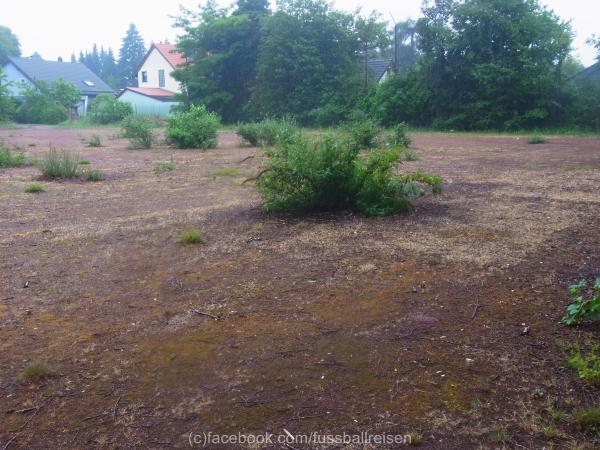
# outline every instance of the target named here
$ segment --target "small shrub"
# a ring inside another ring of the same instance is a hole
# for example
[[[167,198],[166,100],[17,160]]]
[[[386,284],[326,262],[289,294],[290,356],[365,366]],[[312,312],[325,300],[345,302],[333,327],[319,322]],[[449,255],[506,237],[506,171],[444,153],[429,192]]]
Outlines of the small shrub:
[[[3,148],[0,144],[0,168],[19,167],[27,165],[27,161],[25,155],[22,153],[12,153],[9,149]]]
[[[202,149],[215,148],[217,145],[217,134],[220,123],[219,116],[215,113],[207,111],[205,105],[192,105],[188,111],[184,112],[178,112],[167,118],[166,136],[168,142],[179,148],[198,148]]]
[[[133,108],[129,103],[118,100],[114,95],[108,94],[99,94],[89,107],[88,118],[93,123],[102,124],[117,123],[129,116],[133,114]]]
[[[94,148],[102,147],[102,144],[100,136],[95,134],[91,136],[87,142],[88,146],[91,147],[96,147]]]
[[[419,157],[417,153],[408,149],[404,149],[403,152],[403,160],[408,161],[415,161],[419,160]]]
[[[546,142],[546,141],[545,137],[536,135],[537,136],[531,136],[528,141],[529,144],[534,144],[532,145],[538,144],[542,144]]]
[[[381,127],[373,120],[363,120],[365,121],[355,122],[350,125],[348,129],[352,140],[359,149],[367,149],[374,148],[377,144],[377,138],[382,131]]]
[[[572,415],[574,423],[580,428],[586,431],[590,431],[600,433],[600,406],[590,407],[581,409],[574,411]]]
[[[122,123],[122,133],[125,138],[129,139],[132,148],[141,149],[147,149],[152,147],[156,140],[153,130],[154,127],[149,117],[141,115],[132,115],[125,118]]]
[[[92,163],[88,160],[80,160],[79,163],[81,165],[89,165]]]
[[[79,160],[66,152],[59,153],[53,147],[49,151],[39,163],[39,168],[43,177],[48,179],[65,178],[72,178],[78,176],[79,168]]]
[[[340,137],[328,136],[323,139],[309,139],[298,136],[291,142],[281,144],[279,149],[266,151],[267,161],[266,167],[257,178],[259,191],[265,202],[264,207],[270,211],[331,211],[343,209],[356,209],[367,215],[374,216],[387,215],[397,212],[410,210],[412,206],[411,199],[424,194],[423,185],[430,185],[434,193],[441,191],[442,181],[440,177],[419,172],[403,174],[395,174],[394,170],[400,158],[400,151],[396,149],[378,150],[366,157],[359,156],[360,150],[353,141]]]
[[[567,361],[567,366],[574,368],[578,371],[579,378],[595,386],[600,386],[600,356],[598,353],[599,346],[597,345],[591,347],[591,352],[587,355],[583,354],[578,346],[574,347],[571,352],[571,356]]]
[[[220,167],[222,168],[215,169],[212,173],[213,178],[220,177],[234,177],[238,175],[239,174],[239,170],[237,168],[233,167]]]
[[[158,173],[162,172],[173,171],[176,167],[175,163],[174,161],[171,161],[167,162],[159,162],[154,164],[154,169],[153,167],[154,172]]]
[[[600,278],[597,278],[592,289],[592,293],[588,298],[584,298],[584,293],[587,288],[587,282],[584,278],[578,283],[570,286],[569,289],[571,295],[572,303],[567,306],[566,311],[566,315],[562,318],[562,323],[568,326],[576,325],[582,322],[597,319],[600,315]]]
[[[203,234],[200,230],[196,229],[190,229],[185,231],[184,231],[181,236],[181,242],[188,244],[195,244],[204,242],[204,239]]]
[[[38,382],[42,380],[51,376],[52,372],[46,365],[40,362],[31,363],[24,368],[19,377],[22,380],[26,382]]]
[[[84,171],[84,176],[86,180],[92,182],[96,182],[104,180],[105,177],[103,172],[101,170],[97,169],[92,169]]]
[[[392,145],[397,146],[404,148],[408,148],[412,144],[412,140],[407,135],[408,130],[408,126],[405,122],[401,122],[394,127],[390,139]]]
[[[281,140],[289,140],[299,132],[297,124],[295,120],[287,117],[280,119],[267,118],[259,122],[243,124],[238,125],[237,129],[237,133],[252,146],[272,146]]]
[[[35,182],[27,185],[24,190],[27,193],[40,193],[45,191],[44,186],[40,183]]]

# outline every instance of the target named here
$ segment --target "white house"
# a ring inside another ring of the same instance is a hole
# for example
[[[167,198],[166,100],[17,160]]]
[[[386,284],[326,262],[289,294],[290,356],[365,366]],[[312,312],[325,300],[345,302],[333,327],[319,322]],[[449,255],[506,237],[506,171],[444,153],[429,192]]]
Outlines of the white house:
[[[14,57],[9,57],[8,62],[4,65],[3,70],[9,83],[8,88],[12,96],[18,97],[25,86],[37,86],[37,82],[54,82],[61,78],[73,84],[79,91],[81,95],[81,100],[77,111],[79,115],[84,115],[87,111],[89,104],[100,94],[114,94],[114,90],[109,86],[82,63],[57,61],[47,61],[39,57],[20,58]]]
[[[372,76],[372,81],[379,83],[386,81],[393,72],[393,60],[389,59],[371,59],[373,60],[368,60],[367,64]]]
[[[175,45],[158,43],[151,46],[138,68],[136,74],[138,86],[125,88],[118,96],[121,101],[130,103],[137,114],[149,114],[163,116],[168,114],[172,106],[178,104],[173,99],[174,94],[182,92],[180,83],[171,76],[172,71],[186,62],[185,58],[177,49]]]

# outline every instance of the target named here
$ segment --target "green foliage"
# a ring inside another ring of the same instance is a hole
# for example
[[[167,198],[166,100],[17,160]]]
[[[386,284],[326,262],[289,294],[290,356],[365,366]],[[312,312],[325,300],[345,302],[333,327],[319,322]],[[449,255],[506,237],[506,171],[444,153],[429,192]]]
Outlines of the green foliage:
[[[101,124],[117,123],[122,121],[126,117],[133,114],[133,109],[130,103],[120,101],[113,94],[99,94],[89,107],[88,116],[91,122]]]
[[[239,170],[237,168],[233,167],[222,167],[214,170],[212,173],[213,178],[220,177],[234,177],[238,175],[239,174]]]
[[[585,321],[593,320],[600,317],[600,278],[597,278],[590,294],[589,298],[584,298],[584,294],[588,286],[587,282],[584,278],[578,283],[570,286],[569,289],[571,295],[572,303],[567,306],[566,313],[561,322],[568,326],[575,325]]]
[[[217,134],[220,124],[220,120],[217,114],[208,111],[204,105],[191,105],[188,111],[175,113],[167,118],[166,136],[168,142],[179,148],[198,148],[202,149],[215,148],[217,145]]]
[[[299,133],[295,119],[287,117],[280,119],[267,118],[259,122],[242,124],[238,125],[237,132],[241,137],[253,146],[273,146],[280,140],[287,140]]]
[[[68,119],[68,109],[74,106],[79,102],[80,94],[76,87],[72,84],[62,79],[59,79],[51,83],[41,81],[37,81],[35,86],[27,86],[20,92],[23,99],[17,111],[16,117],[19,122],[25,123],[58,124]]]
[[[92,163],[88,160],[80,160],[79,163],[79,165],[89,165]]]
[[[12,120],[15,116],[17,105],[16,100],[11,97],[9,89],[9,84],[3,71],[0,62],[0,123]],[[0,34],[2,28],[0,26]]]
[[[153,168],[154,172],[158,173],[162,172],[166,172],[175,170],[176,166],[175,162],[173,161],[170,161],[166,162],[159,162],[155,163]]]
[[[74,157],[66,152],[58,152],[53,148],[51,148],[39,163],[39,168],[44,178],[51,179],[60,179],[73,178],[79,175],[79,158]]]
[[[584,430],[594,432],[600,435],[600,407],[598,406],[591,407],[579,409],[573,412],[572,416],[575,423],[578,427]]]
[[[411,199],[424,193],[421,185],[430,184],[437,193],[441,188],[442,181],[439,177],[420,173],[410,174],[395,174],[394,170],[400,158],[400,150],[394,149],[373,151],[366,157],[361,157],[359,148],[349,139],[331,136],[323,138],[303,138],[297,135],[294,139],[280,144],[278,148],[266,151],[267,161],[266,167],[258,178],[258,189],[265,202],[265,208],[270,211],[291,211],[295,212],[320,211],[332,211],[349,208],[358,210],[367,215],[385,215],[408,210],[412,207]]]
[[[419,160],[419,158],[418,154],[408,149],[404,149],[403,151],[402,158],[403,160],[408,161],[415,161]]]
[[[51,83],[43,83],[39,81],[37,83],[38,87],[42,92],[47,94],[53,101],[67,110],[72,107],[76,106],[80,102],[81,95],[75,85],[61,78]]]
[[[134,77],[134,73],[146,54],[146,49],[143,38],[133,23],[131,23],[122,41],[122,45],[119,51],[118,71],[120,76],[119,83],[119,88],[135,85],[136,81]]]
[[[87,143],[89,147],[93,147],[95,148],[102,147],[102,144],[101,139],[99,135],[94,134],[88,139]]]
[[[410,147],[412,141],[407,134],[408,130],[408,126],[405,122],[401,122],[394,127],[391,134],[390,139],[390,143],[395,146],[406,148]]]
[[[13,56],[17,57],[21,55],[20,44],[17,36],[13,34],[9,28],[4,26],[0,26],[0,68],[8,61],[8,56]]]
[[[377,138],[382,131],[382,128],[374,121],[369,119],[351,123],[348,128],[351,138],[355,145],[360,149],[369,149],[377,146]]]
[[[125,138],[129,139],[132,148],[141,149],[147,149],[152,147],[156,140],[153,129],[154,127],[150,117],[141,115],[130,115],[123,120],[121,125],[122,129],[122,133]]]
[[[24,192],[29,193],[40,193],[45,191],[44,186],[40,183],[35,182],[29,184],[25,186]]]
[[[38,362],[34,362],[29,364],[24,368],[19,376],[22,381],[29,382],[38,382],[49,377],[53,374],[50,368],[47,367],[44,363]]]
[[[600,354],[598,353],[599,347],[598,345],[593,345],[589,354],[588,355],[584,355],[579,347],[575,346],[572,348],[570,357],[567,361],[568,366],[576,369],[580,378],[581,379],[593,385],[600,386]]]
[[[532,136],[528,139],[528,143],[531,144],[535,145],[536,144],[542,144],[546,142],[546,141],[545,137],[537,135],[536,136]]]
[[[87,181],[96,182],[101,181],[105,179],[105,175],[104,174],[101,170],[97,169],[84,170],[83,175]]]
[[[20,167],[28,164],[27,159],[23,153],[19,153],[15,154],[6,148],[5,149],[0,142],[0,168]]]
[[[184,231],[181,235],[181,242],[188,244],[196,244],[204,242],[204,237],[202,231],[195,229],[190,229]]]

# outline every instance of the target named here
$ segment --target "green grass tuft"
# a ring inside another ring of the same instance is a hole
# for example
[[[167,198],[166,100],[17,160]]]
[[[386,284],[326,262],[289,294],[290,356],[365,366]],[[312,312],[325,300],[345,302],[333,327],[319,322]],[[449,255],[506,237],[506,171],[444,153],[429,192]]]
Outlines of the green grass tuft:
[[[89,169],[84,172],[84,176],[86,180],[92,182],[96,182],[104,180],[105,177],[103,172],[101,170],[97,169]]]
[[[49,151],[39,163],[39,168],[44,178],[51,179],[64,179],[77,177],[79,173],[79,159],[66,152],[59,153],[53,147]]]
[[[176,165],[174,161],[171,161],[167,162],[159,162],[155,163],[153,168],[154,172],[158,173],[162,172],[166,172],[175,170],[176,166]]]
[[[24,192],[29,193],[40,193],[45,191],[44,186],[40,183],[34,182],[29,184],[25,187]]]
[[[87,142],[89,147],[96,147],[94,148],[102,147],[101,137],[98,135],[95,134],[91,136]]]
[[[190,229],[185,231],[181,235],[181,242],[188,244],[196,244],[204,242],[204,237],[202,231],[195,229]]]
[[[79,165],[89,165],[92,163],[88,160],[80,160],[79,163]]]
[[[535,136],[531,136],[528,141],[529,144],[541,144],[546,143],[546,138],[542,136],[536,135]]]
[[[595,406],[577,410],[573,412],[572,416],[575,423],[578,427],[584,430],[589,431],[595,431],[596,433],[600,433],[600,406]]]
[[[220,167],[222,168],[215,169],[212,173],[213,178],[220,177],[234,177],[238,175],[240,170],[234,167]]]
[[[44,364],[40,362],[33,362],[26,366],[22,371],[19,377],[22,380],[28,382],[37,382],[49,377],[52,375],[52,371]]]
[[[13,153],[9,150],[2,147],[0,142],[0,168],[19,167],[24,166],[28,164],[26,157],[23,153]]]

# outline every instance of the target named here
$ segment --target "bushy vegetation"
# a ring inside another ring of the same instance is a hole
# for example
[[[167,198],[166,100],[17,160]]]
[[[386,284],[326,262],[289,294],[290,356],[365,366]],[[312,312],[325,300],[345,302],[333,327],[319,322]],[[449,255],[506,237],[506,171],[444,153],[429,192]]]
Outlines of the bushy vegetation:
[[[176,166],[174,161],[169,161],[167,162],[158,162],[154,164],[153,168],[154,172],[158,173],[162,172],[166,172],[175,170]]]
[[[24,368],[19,376],[20,379],[25,382],[38,382],[46,378],[50,377],[53,373],[51,369],[43,363],[39,362],[32,362]]]
[[[323,138],[306,138],[298,136],[288,142],[282,143],[275,149],[266,151],[267,161],[266,166],[257,179],[259,191],[263,198],[265,208],[270,211],[287,211],[296,212],[319,211],[333,211],[343,209],[355,209],[367,215],[376,216],[411,210],[411,199],[424,194],[423,185],[430,185],[434,193],[441,191],[442,181],[438,176],[421,173],[411,173],[403,174],[394,172],[402,153],[397,149],[374,150],[368,156],[361,156],[359,147],[349,138],[329,135]]]
[[[410,147],[412,143],[411,138],[407,135],[408,131],[408,126],[405,122],[401,122],[393,127],[392,132],[390,138],[390,145],[406,148]]]
[[[188,244],[196,244],[204,242],[204,237],[202,231],[195,229],[189,229],[182,232],[181,237],[181,242]]]
[[[583,279],[578,283],[570,286],[569,289],[572,299],[572,303],[567,307],[565,316],[562,320],[562,323],[568,326],[575,325],[587,321],[597,319],[600,315],[600,278],[597,278],[593,287],[591,288],[589,297],[585,298],[585,293],[588,288],[587,280]]]
[[[17,121],[24,123],[47,124],[58,124],[68,119],[68,112],[69,108],[76,106],[80,100],[80,93],[74,85],[62,79],[49,83],[41,81],[36,81],[36,87],[32,86],[28,86],[21,91],[22,101],[17,111],[16,117]]]
[[[40,193],[45,191],[44,186],[40,183],[34,182],[29,184],[25,187],[24,192],[29,193]]]
[[[28,164],[27,159],[23,153],[13,153],[8,149],[3,147],[0,141],[0,168],[18,167],[23,166]]]
[[[83,175],[87,181],[96,182],[104,180],[105,176],[103,172],[101,170],[97,169],[88,169],[83,172]]]
[[[169,143],[174,145],[179,148],[195,148],[204,149],[215,148],[217,145],[217,134],[220,124],[220,120],[217,114],[208,111],[204,105],[191,105],[188,111],[178,112],[172,115],[167,118],[166,136]]]
[[[578,427],[586,431],[594,432],[600,434],[600,406],[595,406],[591,407],[583,408],[574,411],[572,416],[575,423]]]
[[[150,117],[142,115],[130,115],[125,118],[121,124],[123,137],[129,139],[132,148],[141,149],[147,149],[152,147],[156,140],[153,123]]]
[[[238,125],[237,132],[243,139],[253,146],[273,146],[279,141],[288,139],[296,135],[299,131],[296,121],[288,116],[280,119],[270,118],[263,119],[262,121],[253,123],[246,123]]]
[[[44,178],[51,179],[64,179],[77,177],[79,174],[79,158],[73,156],[66,152],[59,152],[55,149],[51,148],[42,159],[39,163],[39,168]]]
[[[99,135],[94,134],[88,139],[87,143],[89,147],[93,147],[95,148],[102,147],[102,144],[101,139]]]
[[[542,144],[546,142],[546,141],[545,137],[537,135],[533,136],[532,136],[528,139],[528,143],[534,145],[538,144]]]
[[[591,351],[587,355],[583,354],[581,350],[578,346],[574,346],[571,351],[571,355],[567,361],[568,366],[576,369],[580,378],[581,379],[593,385],[600,386],[600,361],[599,346],[595,345],[591,347]]]
[[[101,124],[118,123],[127,117],[133,114],[133,109],[130,103],[120,101],[113,94],[101,94],[90,104],[88,114],[89,120],[93,123]]]
[[[352,140],[357,147],[361,149],[370,149],[378,145],[377,139],[383,130],[373,119],[366,119],[360,121],[349,123],[348,130]]]

